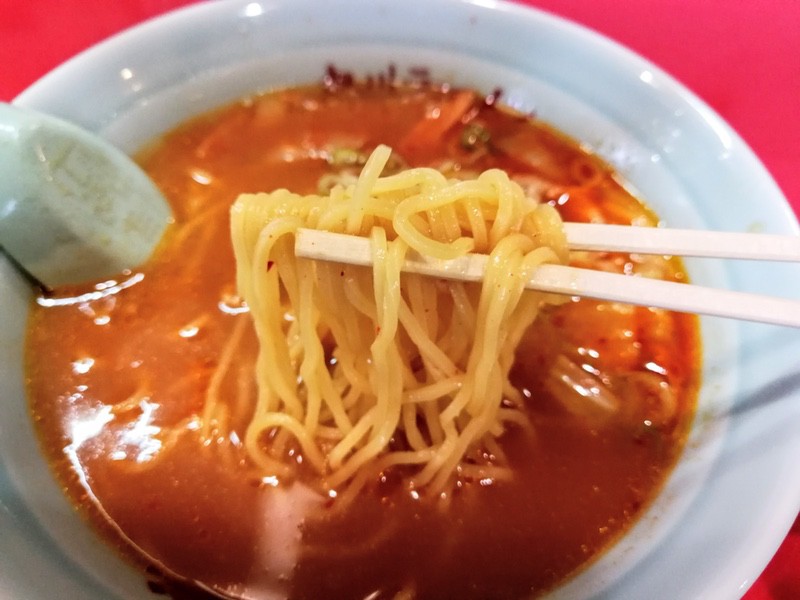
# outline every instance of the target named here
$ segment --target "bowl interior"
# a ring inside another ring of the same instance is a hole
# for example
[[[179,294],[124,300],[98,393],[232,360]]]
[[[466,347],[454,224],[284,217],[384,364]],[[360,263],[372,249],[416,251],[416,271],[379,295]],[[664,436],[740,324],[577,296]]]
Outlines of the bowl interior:
[[[236,1],[192,6],[117,36],[64,65],[23,93],[15,102],[70,119],[130,151],[191,116],[254,91],[318,81],[329,63],[362,74],[381,72],[393,63],[401,76],[417,65],[429,68],[434,79],[489,92],[500,86],[505,103],[540,116],[606,157],[668,225],[736,231],[758,230],[797,234],[798,227],[784,198],[750,150],[718,116],[657,68],[598,35],[538,11],[501,3],[412,0],[404,2],[354,0],[326,3],[282,0]],[[794,357],[800,355],[800,336],[796,331],[703,318],[704,374],[699,409],[687,450],[657,502],[627,536],[589,568],[552,594],[556,598],[645,597],[658,588],[668,597],[699,595],[731,597],[741,593],[762,569],[788,529],[800,505],[800,477],[791,461],[800,451],[800,378]],[[0,262],[0,291],[5,309],[0,313],[0,507],[0,589],[13,598],[48,598],[57,593],[84,598],[150,598],[141,576],[118,559],[81,522],[55,485],[39,452],[24,400],[22,350],[29,291],[6,262]],[[694,283],[800,298],[800,267],[696,260],[686,264]]]

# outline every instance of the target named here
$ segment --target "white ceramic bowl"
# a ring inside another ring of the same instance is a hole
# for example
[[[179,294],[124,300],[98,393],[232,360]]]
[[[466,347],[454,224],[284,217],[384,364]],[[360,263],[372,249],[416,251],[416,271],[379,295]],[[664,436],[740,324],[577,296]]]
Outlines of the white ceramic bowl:
[[[547,14],[491,0],[349,0],[318,2],[303,0],[232,0],[190,7],[125,32],[75,58],[31,87],[15,102],[70,119],[130,151],[187,117],[256,90],[319,80],[327,62],[362,73],[381,71],[391,62],[402,72],[414,64],[430,67],[435,78],[488,91],[502,86],[506,103],[538,115],[592,147],[614,165],[670,225],[736,231],[756,230],[797,234],[798,228],[790,208],[768,174],[738,136],[701,101],[651,64],[598,35]],[[687,450],[658,501],[626,537],[588,569],[553,593],[555,598],[734,598],[741,595],[765,566],[800,509],[800,473],[795,462],[800,453],[800,332],[703,318],[705,372],[699,411]],[[32,600],[56,598],[150,598],[139,573],[126,565],[82,523],[54,483],[38,451],[23,392],[22,347],[29,291],[6,262],[0,263],[0,597]],[[695,261],[688,265],[693,282],[800,298],[800,267]]]

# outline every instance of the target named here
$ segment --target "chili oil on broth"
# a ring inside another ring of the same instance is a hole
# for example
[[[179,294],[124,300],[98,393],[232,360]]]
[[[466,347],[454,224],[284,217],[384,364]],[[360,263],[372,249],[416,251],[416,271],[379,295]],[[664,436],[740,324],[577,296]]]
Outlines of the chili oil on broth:
[[[140,154],[139,161],[172,203],[176,224],[154,258],[138,273],[142,280],[117,293],[62,305],[33,307],[27,342],[27,380],[33,416],[46,453],[66,490],[90,521],[124,552],[156,572],[171,573],[233,596],[258,596],[270,589],[295,598],[363,598],[378,590],[383,598],[412,589],[418,598],[517,598],[548,590],[589,563],[618,538],[654,498],[682,449],[695,404],[700,360],[696,317],[581,299],[550,309],[536,321],[520,346],[511,378],[525,396],[534,435],[510,429],[501,440],[514,474],[512,481],[459,481],[443,507],[440,499],[411,496],[398,472],[388,472],[342,510],[301,482],[308,477],[298,453],[297,482],[280,482],[253,469],[239,443],[256,393],[252,369],[258,347],[247,314],[237,302],[227,214],[237,194],[285,187],[299,193],[314,193],[329,174],[358,173],[359,161],[379,142],[395,147],[401,166],[434,166],[456,176],[498,167],[557,207],[566,220],[656,225],[656,217],[625,190],[609,167],[554,130],[463,89],[358,84],[289,89],[247,99],[185,123]],[[611,254],[574,254],[574,264],[681,281],[686,277],[678,260]],[[219,385],[220,398],[227,398],[232,434],[199,435],[208,387]],[[214,381],[214,373],[237,335],[241,339],[224,380]],[[200,597],[203,591],[190,585],[174,595]],[[78,297],[86,289],[58,289],[58,297]],[[170,576],[152,586],[169,586]]]

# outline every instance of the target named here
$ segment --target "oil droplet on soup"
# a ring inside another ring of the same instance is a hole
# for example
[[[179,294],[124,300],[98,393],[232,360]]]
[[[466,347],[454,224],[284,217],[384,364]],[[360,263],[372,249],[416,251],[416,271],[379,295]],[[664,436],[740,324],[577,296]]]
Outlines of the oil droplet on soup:
[[[73,302],[39,302],[33,309],[27,340],[27,372],[31,408],[46,454],[67,491],[98,530],[149,573],[152,589],[183,598],[205,597],[200,584],[233,597],[261,597],[272,591],[294,598],[434,598],[516,598],[544,592],[586,566],[620,537],[656,496],[682,449],[695,405],[700,360],[697,318],[659,310],[583,300],[548,309],[533,325],[520,345],[511,378],[524,395],[534,434],[512,429],[500,439],[514,475],[510,481],[462,476],[443,502],[405,488],[396,473],[388,472],[340,511],[335,497],[317,492],[297,453],[297,478],[286,482],[255,470],[241,447],[248,402],[230,403],[231,433],[205,439],[198,434],[208,386],[217,386],[220,395],[255,400],[253,369],[257,346],[246,309],[237,297],[227,211],[239,193],[287,188],[303,194],[324,190],[332,175],[357,174],[364,157],[380,142],[395,148],[401,166],[433,166],[456,178],[502,167],[531,194],[555,205],[566,220],[656,225],[656,217],[625,189],[610,167],[555,130],[471,92],[427,85],[357,84],[339,77],[319,86],[283,90],[243,100],[181,125],[140,154],[139,161],[171,201],[177,224],[154,258],[138,272],[98,285],[96,298],[80,298],[85,289],[58,289],[58,298],[74,298]],[[574,265],[686,281],[681,262],[658,257],[573,253]],[[212,379],[229,338],[240,335],[239,351],[222,382]]]

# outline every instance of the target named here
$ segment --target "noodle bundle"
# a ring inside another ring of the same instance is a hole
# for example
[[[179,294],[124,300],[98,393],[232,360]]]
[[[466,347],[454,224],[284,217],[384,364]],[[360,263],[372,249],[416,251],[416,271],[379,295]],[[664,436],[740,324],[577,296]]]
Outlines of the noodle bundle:
[[[544,302],[558,301],[545,294],[523,290],[525,283],[540,263],[566,261],[566,246],[558,213],[550,206],[525,197],[522,189],[500,170],[488,170],[473,180],[450,180],[433,168],[416,168],[381,177],[392,150],[380,145],[371,155],[354,185],[335,185],[328,196],[294,194],[285,190],[239,196],[230,213],[239,292],[249,308],[260,346],[256,367],[258,398],[243,441],[248,455],[260,468],[277,475],[289,473],[289,460],[296,464],[298,451],[304,464],[320,474],[326,488],[359,487],[371,476],[400,467],[412,488],[438,493],[460,478],[501,478],[508,475],[497,439],[511,423],[530,426],[522,409],[523,397],[508,381],[518,342]],[[375,265],[373,269],[298,258],[294,255],[294,233],[301,227],[369,237]],[[490,255],[484,280],[480,285],[400,273],[408,252],[448,260],[474,251]]]

